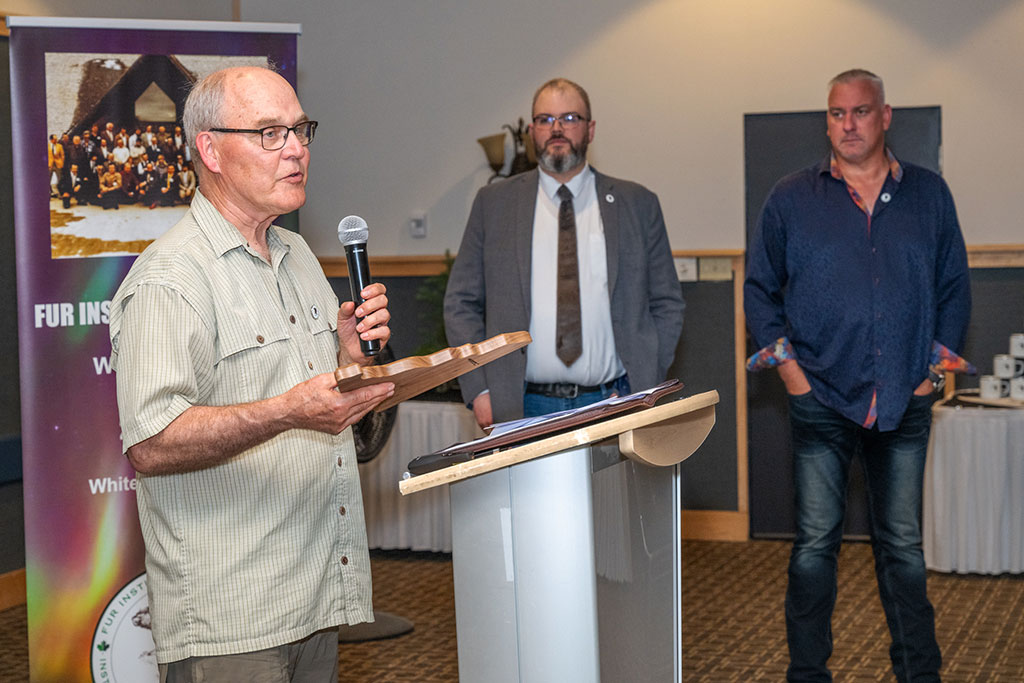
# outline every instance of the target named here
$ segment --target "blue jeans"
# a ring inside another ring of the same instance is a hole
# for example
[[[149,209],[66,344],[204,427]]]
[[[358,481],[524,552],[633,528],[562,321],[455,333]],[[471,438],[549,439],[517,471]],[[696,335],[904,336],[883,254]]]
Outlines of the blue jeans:
[[[787,673],[788,681],[832,681],[827,662],[832,652],[831,618],[836,598],[837,562],[842,536],[849,468],[855,453],[862,456],[867,491],[872,547],[880,596],[892,639],[889,655],[898,681],[938,681],[941,656],[935,636],[933,608],[926,595],[926,572],[921,544],[921,507],[924,467],[931,420],[931,396],[913,396],[898,429],[888,432],[863,428],[820,403],[810,393],[789,398],[794,454],[794,476],[797,532],[789,564],[785,609],[790,663]]]
[[[623,375],[612,383],[611,387],[604,390],[585,393],[571,399],[567,398],[559,398],[524,392],[524,417],[532,417],[582,407],[609,398],[614,394],[620,396],[628,395],[631,391],[627,376]]]

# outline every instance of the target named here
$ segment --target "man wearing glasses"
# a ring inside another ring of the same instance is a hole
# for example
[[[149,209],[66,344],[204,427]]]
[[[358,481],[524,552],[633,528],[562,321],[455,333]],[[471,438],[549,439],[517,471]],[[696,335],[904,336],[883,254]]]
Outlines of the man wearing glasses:
[[[372,361],[360,353],[359,339],[389,340],[385,287],[373,283],[361,293],[367,299],[356,312],[351,301],[340,306],[314,255],[299,235],[273,226],[272,221],[304,204],[310,145],[318,124],[306,117],[289,82],[270,70],[245,66],[216,72],[198,82],[186,101],[183,119],[200,183],[187,214],[138,258],[111,302],[110,329],[124,451],[138,473],[138,507],[145,544],[148,592],[161,681],[337,681],[337,626],[372,620],[370,570],[359,483],[350,426],[393,391],[393,384],[383,384],[347,393],[336,392],[333,370],[341,363]]]
[[[459,378],[463,395],[481,425],[586,405],[613,395],[646,389],[663,380],[673,359],[682,325],[684,304],[658,199],[652,192],[635,183],[605,176],[587,165],[586,152],[596,130],[587,93],[576,83],[559,77],[542,85],[534,95],[530,130],[540,167],[478,191],[449,280],[445,301],[446,332],[451,346],[480,341],[503,332],[528,329],[533,339],[524,354],[513,354]]]

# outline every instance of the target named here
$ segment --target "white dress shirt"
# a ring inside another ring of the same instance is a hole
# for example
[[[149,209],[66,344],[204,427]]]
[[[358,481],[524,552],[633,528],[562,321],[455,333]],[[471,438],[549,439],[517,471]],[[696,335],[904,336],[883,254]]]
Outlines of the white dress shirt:
[[[582,355],[569,367],[555,353],[556,326],[558,239],[558,215],[561,201],[556,194],[562,183],[540,169],[533,230],[531,278],[531,317],[529,331],[534,341],[527,347],[526,381],[538,383],[563,382],[591,386],[611,381],[626,373],[616,352],[611,316],[605,239],[596,192],[593,172],[588,165],[566,184],[573,195],[576,226],[583,350]]]

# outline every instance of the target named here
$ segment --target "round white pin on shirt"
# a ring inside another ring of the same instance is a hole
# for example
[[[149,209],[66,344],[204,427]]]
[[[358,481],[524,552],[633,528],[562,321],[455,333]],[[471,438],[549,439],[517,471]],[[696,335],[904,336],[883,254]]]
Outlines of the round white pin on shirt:
[[[885,192],[881,194],[880,198],[882,202],[887,203],[891,200],[891,195],[887,192]]]
[[[606,202],[610,203],[614,203],[615,199],[613,195],[609,193],[610,194],[606,194]]]

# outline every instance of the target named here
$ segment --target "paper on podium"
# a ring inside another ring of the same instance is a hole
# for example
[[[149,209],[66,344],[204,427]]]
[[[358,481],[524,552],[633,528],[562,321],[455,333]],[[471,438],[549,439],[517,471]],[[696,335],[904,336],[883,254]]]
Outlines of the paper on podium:
[[[531,342],[530,334],[525,330],[497,335],[480,343],[446,348],[429,355],[407,357],[381,366],[364,366],[354,363],[339,367],[334,373],[339,391],[346,392],[365,386],[385,382],[394,382],[395,394],[374,408],[376,412],[382,411],[521,348]]]
[[[616,396],[575,409],[567,410],[495,425],[487,436],[471,441],[454,445],[431,454],[417,457],[408,464],[409,474],[418,475],[470,460],[491,452],[496,449],[571,430],[615,415],[652,407],[663,396],[682,390],[684,384],[677,379],[671,379],[652,388],[621,397]]]
[[[692,455],[704,441],[715,424],[715,407],[719,401],[718,391],[710,390],[698,394],[589,422],[583,425],[511,444],[507,447],[474,455],[462,462],[414,476],[408,471],[399,483],[399,490],[404,495],[446,484],[450,484],[563,451],[611,439],[617,439],[619,452],[622,456],[646,466],[663,467],[676,465]]]

